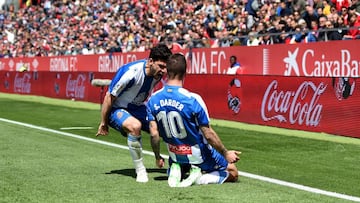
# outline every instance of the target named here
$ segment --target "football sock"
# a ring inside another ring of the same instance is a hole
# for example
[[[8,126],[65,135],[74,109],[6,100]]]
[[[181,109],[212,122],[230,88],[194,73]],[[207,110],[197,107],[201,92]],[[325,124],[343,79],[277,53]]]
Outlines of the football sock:
[[[129,150],[135,166],[135,168],[138,172],[139,169],[145,169],[145,167],[143,164],[143,157],[142,150],[141,137],[130,135],[132,134],[128,134],[128,142]]]
[[[229,174],[227,171],[214,171],[212,172],[203,174],[201,177],[196,180],[196,184],[200,185],[205,184],[222,184],[227,178]]]

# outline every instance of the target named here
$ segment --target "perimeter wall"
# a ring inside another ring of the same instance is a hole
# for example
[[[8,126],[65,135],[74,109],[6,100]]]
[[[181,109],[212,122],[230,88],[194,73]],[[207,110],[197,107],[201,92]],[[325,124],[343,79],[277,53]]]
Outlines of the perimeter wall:
[[[185,87],[201,95],[207,104],[210,116],[214,118],[237,121],[248,123],[317,132],[324,132],[333,134],[360,138],[360,88],[358,83],[360,60],[360,40],[351,40],[347,41],[321,42],[316,43],[287,45],[283,44],[267,46],[247,47],[242,46],[222,48],[181,50],[188,60],[188,75],[185,81]],[[71,99],[100,103],[106,88],[91,86],[91,79],[111,79],[118,68],[128,62],[147,57],[148,52],[140,53],[118,53],[117,54],[64,56],[50,57],[16,58],[0,59],[0,92],[36,95],[56,98]],[[226,75],[225,73],[229,65],[229,59],[231,55],[236,55],[244,70],[244,75]],[[19,72],[25,66],[27,71]]]

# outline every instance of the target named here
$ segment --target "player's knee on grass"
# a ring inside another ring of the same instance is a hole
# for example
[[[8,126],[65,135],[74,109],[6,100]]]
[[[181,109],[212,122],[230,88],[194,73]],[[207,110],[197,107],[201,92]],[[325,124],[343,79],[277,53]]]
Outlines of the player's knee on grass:
[[[236,164],[229,164],[227,168],[228,173],[229,171],[229,176],[226,181],[227,182],[234,182],[238,181],[238,171],[236,166],[234,165]]]

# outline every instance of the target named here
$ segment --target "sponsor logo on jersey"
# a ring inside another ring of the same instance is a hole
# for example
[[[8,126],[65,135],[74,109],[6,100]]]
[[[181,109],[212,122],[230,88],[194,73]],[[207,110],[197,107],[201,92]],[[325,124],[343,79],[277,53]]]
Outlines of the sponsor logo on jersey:
[[[192,154],[192,152],[191,145],[181,144],[183,145],[174,145],[168,144],[169,148],[169,151],[174,153],[178,155],[188,155]]]

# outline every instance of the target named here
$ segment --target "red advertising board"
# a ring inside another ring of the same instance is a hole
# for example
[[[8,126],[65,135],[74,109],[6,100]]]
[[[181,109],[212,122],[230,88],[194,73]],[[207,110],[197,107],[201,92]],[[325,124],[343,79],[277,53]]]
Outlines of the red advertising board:
[[[326,77],[321,77],[311,78],[307,77],[251,76],[244,76],[188,75],[185,84],[187,88],[200,94],[207,104],[210,116],[214,118],[237,121],[248,123],[272,126],[316,132],[325,132],[333,134],[355,137],[360,137],[360,119],[358,119],[360,108],[360,88],[356,86],[357,79],[352,78]]]
[[[99,87],[95,87],[91,85],[91,80],[94,78],[102,78],[111,79],[114,73],[102,73],[80,72],[20,72],[0,71],[0,82],[1,80],[0,92],[34,95],[65,99],[72,99],[99,103],[101,99],[100,96],[102,90],[106,90],[106,86],[102,89]]]
[[[224,74],[229,66],[229,58],[233,55],[237,56],[238,60],[245,70],[244,73],[250,75],[267,75],[290,76],[325,77],[337,77],[341,76],[350,77],[359,77],[360,55],[360,40],[345,40],[341,41],[322,42],[302,44],[284,44],[250,47],[244,46],[240,46],[216,48],[197,48],[181,50],[188,60],[188,74]],[[67,56],[49,57],[15,58],[0,59],[0,70],[7,71],[15,71],[20,70],[24,65],[30,71],[71,72],[115,72],[121,65],[138,59],[142,59],[148,57],[148,52],[133,52],[131,53],[120,53],[96,55],[85,55]]]
[[[282,44],[267,46],[257,46],[253,47],[239,46],[220,48],[199,48],[180,50],[188,59],[188,76],[185,82],[185,87],[192,91],[198,92],[205,100],[208,106],[211,117],[242,122],[318,132],[325,132],[333,134],[355,137],[360,137],[360,121],[356,116],[360,110],[360,91],[356,84],[359,77],[360,57],[360,40],[344,40],[339,41],[298,44]],[[37,95],[58,98],[80,100],[99,103],[106,88],[91,86],[91,79],[96,78],[111,79],[120,66],[129,62],[147,57],[149,52],[133,52],[96,55],[86,55],[24,58],[0,58],[0,92]],[[225,74],[229,64],[229,59],[231,55],[236,55],[244,70],[244,74],[235,76]],[[18,72],[26,67],[27,72]]]
[[[319,77],[257,76],[241,75],[237,76],[223,75],[199,75],[189,74],[185,81],[185,87],[201,95],[207,104],[210,116],[214,118],[237,121],[241,122],[317,132],[324,132],[332,134],[355,137],[360,137],[360,122],[358,118],[360,110],[360,89],[357,85],[358,79],[354,78],[330,77]],[[100,103],[104,92],[108,88],[95,87],[91,85],[91,79],[111,79],[114,73],[68,72],[20,72],[0,71],[0,92],[37,95],[56,98],[71,99]]]

